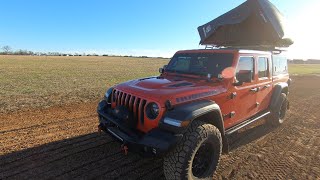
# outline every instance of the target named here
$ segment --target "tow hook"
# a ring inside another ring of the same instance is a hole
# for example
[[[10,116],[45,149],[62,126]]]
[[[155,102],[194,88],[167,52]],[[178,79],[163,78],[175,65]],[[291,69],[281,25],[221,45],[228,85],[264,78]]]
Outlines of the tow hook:
[[[127,145],[123,144],[121,146],[121,151],[123,151],[126,156],[128,153],[128,149]]]

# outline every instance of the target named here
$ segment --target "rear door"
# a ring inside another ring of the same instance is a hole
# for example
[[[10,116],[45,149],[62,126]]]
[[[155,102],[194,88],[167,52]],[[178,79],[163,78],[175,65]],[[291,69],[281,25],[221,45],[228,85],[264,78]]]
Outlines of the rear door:
[[[263,111],[267,109],[271,99],[272,91],[272,74],[270,73],[271,71],[271,57],[269,56],[258,56],[257,59],[257,84],[258,92],[256,93],[257,95],[257,103],[256,101],[257,108],[257,112],[259,112]]]

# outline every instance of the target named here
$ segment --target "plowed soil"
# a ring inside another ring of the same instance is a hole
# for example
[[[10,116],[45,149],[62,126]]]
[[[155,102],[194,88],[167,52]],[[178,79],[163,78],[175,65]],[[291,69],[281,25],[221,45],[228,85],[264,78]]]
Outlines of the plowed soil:
[[[120,144],[104,134],[100,135],[96,132],[97,123],[96,108],[97,102],[74,104],[76,105],[55,107],[43,110],[31,109],[27,111],[0,115],[0,179],[73,179],[77,178],[84,179],[164,179],[161,159],[144,159],[132,153],[125,156],[120,149]],[[271,128],[264,124],[263,120],[251,127],[232,136],[231,153],[222,156],[219,168],[215,175],[215,179],[320,179],[320,114],[319,110],[320,104],[320,77],[297,76],[293,78],[294,82],[291,88],[289,97],[291,104],[285,123],[281,127]]]

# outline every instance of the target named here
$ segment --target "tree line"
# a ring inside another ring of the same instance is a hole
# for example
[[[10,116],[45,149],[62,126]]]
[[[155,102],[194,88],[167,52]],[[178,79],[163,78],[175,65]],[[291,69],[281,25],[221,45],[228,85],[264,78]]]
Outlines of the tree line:
[[[27,55],[44,56],[99,56],[98,54],[94,53],[89,54],[83,53],[69,53],[51,52],[35,52],[27,50],[23,50],[21,49],[14,51],[10,46],[6,45],[2,47],[0,47],[0,55]],[[115,56],[113,55],[104,54],[100,56]]]
[[[123,57],[131,57],[146,58],[150,58],[147,56],[139,56],[117,55],[113,55],[105,54],[99,55],[95,53],[90,54],[82,53],[69,53],[51,52],[35,52],[27,50],[23,50],[21,49],[14,51],[10,46],[6,45],[0,48],[0,55],[25,55],[44,56],[104,56]],[[154,57],[157,58],[164,58],[162,57]]]
[[[98,54],[92,53],[94,54],[90,54],[82,53],[83,54],[77,53],[69,53],[51,52],[35,52],[27,50],[23,50],[21,49],[14,51],[13,50],[11,47],[6,45],[0,48],[0,55],[27,55],[44,56],[99,56]],[[105,54],[101,56],[110,56],[106,54]]]
[[[32,51],[24,50],[21,49],[14,51],[13,50],[10,46],[6,45],[1,48],[2,52],[1,50],[0,55],[34,55],[36,54]]]

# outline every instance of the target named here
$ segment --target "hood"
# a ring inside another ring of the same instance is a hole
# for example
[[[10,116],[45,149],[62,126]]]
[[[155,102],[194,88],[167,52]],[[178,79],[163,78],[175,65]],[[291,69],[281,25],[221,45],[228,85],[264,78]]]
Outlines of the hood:
[[[163,105],[165,101],[170,100],[173,105],[207,97],[225,92],[226,90],[221,82],[217,83],[213,82],[208,82],[205,80],[187,78],[179,79],[175,77],[149,77],[151,78],[146,78],[134,80],[123,83],[116,86],[115,89],[141,97],[150,101],[154,101],[159,103]]]

